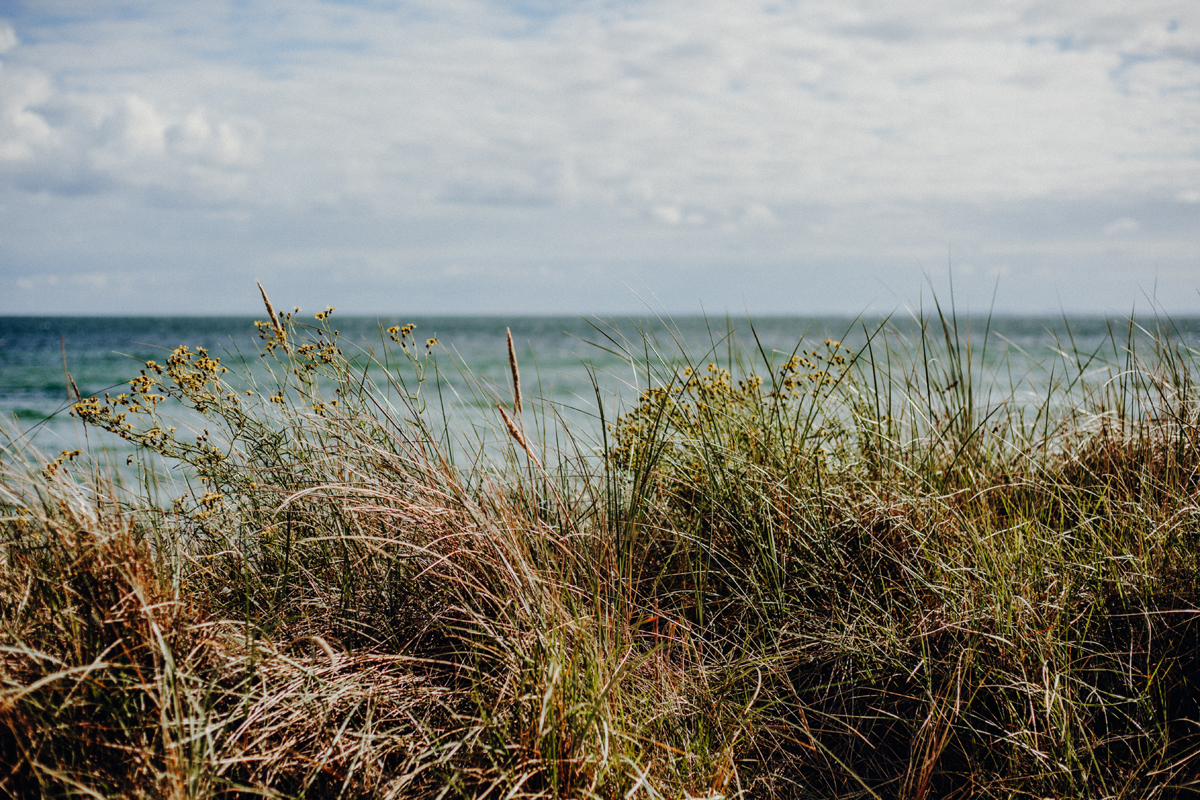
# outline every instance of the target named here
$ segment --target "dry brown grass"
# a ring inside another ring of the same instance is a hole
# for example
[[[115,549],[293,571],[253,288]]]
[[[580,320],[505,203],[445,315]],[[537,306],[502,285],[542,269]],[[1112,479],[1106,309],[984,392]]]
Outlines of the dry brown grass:
[[[7,451],[0,475],[0,758],[7,767],[0,790],[14,796],[545,797],[1174,797],[1194,790],[1200,777],[1200,593],[1196,393],[1178,349],[1125,359],[1106,383],[1062,389],[1071,400],[1053,420],[975,407],[967,371],[917,380],[911,363],[899,378],[829,343],[822,372],[797,383],[798,360],[767,367],[780,383],[733,379],[736,363],[681,391],[678,377],[702,372],[686,353],[667,361],[607,453],[548,453],[505,408],[487,445],[499,456],[456,468],[429,416],[422,388],[436,379],[407,326],[392,333],[415,383],[374,388],[328,328],[306,332],[288,314],[263,329],[279,380],[247,401],[208,354],[175,354],[164,378],[149,366],[138,391],[168,395],[205,415],[214,433],[196,444],[171,437],[148,399],[127,437],[187,464],[198,488],[166,508],[104,484],[86,462],[63,457],[42,470]],[[119,430],[118,409],[95,399],[75,407],[89,422]],[[879,385],[890,380],[897,399],[885,405]]]

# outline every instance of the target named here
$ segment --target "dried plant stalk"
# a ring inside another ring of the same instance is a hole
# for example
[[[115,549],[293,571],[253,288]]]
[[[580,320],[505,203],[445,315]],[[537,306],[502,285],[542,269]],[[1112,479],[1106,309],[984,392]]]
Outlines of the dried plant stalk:
[[[522,399],[518,366],[513,340],[510,329],[506,327],[508,355],[509,364],[512,376],[514,397],[514,413],[519,418],[522,412]]]
[[[540,470],[541,467],[540,462],[534,453],[526,438],[502,404],[496,404],[510,433],[510,434],[520,447],[526,452],[529,457]]]
[[[261,283],[256,281],[269,316],[274,329],[281,341],[286,338],[285,332],[273,307]]]

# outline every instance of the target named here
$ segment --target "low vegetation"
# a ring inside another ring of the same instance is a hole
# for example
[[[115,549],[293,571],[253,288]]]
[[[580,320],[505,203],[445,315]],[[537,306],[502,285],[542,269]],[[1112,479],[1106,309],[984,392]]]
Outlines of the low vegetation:
[[[492,427],[447,426],[448,388],[436,365],[437,342],[418,342],[411,327],[387,330],[375,351],[350,351],[324,314],[310,325],[266,305],[260,364],[252,370],[182,346],[160,364],[147,361],[124,394],[78,399],[73,413],[138,445],[143,462],[135,482],[71,452],[49,461],[11,445],[3,454],[0,509],[0,793],[20,797],[887,797],[1177,797],[1200,787],[1200,538],[1197,355],[1167,322],[1114,324],[1108,346],[1087,354],[1064,342],[1036,400],[997,382],[995,338],[936,308],[913,339],[886,324],[860,326],[855,349],[831,340],[783,354],[721,334],[708,352],[597,328],[598,343],[629,358],[644,382],[628,407],[596,390],[603,417],[590,440],[537,398],[521,398],[516,356],[510,351],[513,384],[494,395]],[[182,468],[186,484],[170,484],[151,466],[159,456]]]

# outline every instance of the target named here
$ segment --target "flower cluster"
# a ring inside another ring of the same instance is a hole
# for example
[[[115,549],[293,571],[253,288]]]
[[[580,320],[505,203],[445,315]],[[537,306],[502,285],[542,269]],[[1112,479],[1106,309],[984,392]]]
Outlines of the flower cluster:
[[[286,339],[282,329],[277,327],[273,322],[260,320],[256,320],[254,324],[258,331],[259,338],[266,341],[266,351],[271,352],[277,347],[284,346]]]
[[[204,519],[216,513],[219,509],[221,500],[225,497],[223,494],[216,492],[209,492],[198,498],[198,502],[203,510],[193,516],[194,519]]]
[[[334,409],[335,409],[338,404],[338,400],[335,399],[325,402],[320,401],[313,403],[312,407],[314,412],[323,416]]]
[[[329,326],[298,323],[292,313],[278,314],[263,294],[269,320],[255,323],[264,344],[260,349],[272,382],[250,375],[241,363],[243,381],[225,379],[228,369],[204,348],[181,346],[171,351],[162,364],[148,360],[123,392],[78,398],[71,408],[72,415],[169,459],[177,459],[189,465],[214,493],[199,500],[200,519],[218,508],[216,492],[247,484],[242,466],[250,462],[263,470],[278,470],[280,448],[303,443],[302,426],[312,424],[312,415],[320,417],[371,413],[364,403],[363,377],[356,361],[343,354],[338,332]],[[412,324],[387,329],[393,341],[399,342],[418,375],[411,398],[417,414],[425,407],[420,389],[436,338],[425,341],[426,358],[419,357]],[[194,412],[200,419],[215,425],[212,440],[206,429],[193,440],[166,423],[160,405],[171,400],[182,410]],[[330,306],[316,316],[323,323],[335,309]],[[61,468],[62,459],[48,467],[52,472]]]
[[[635,408],[618,419],[610,430],[615,442],[608,455],[619,467],[636,468],[652,457],[677,479],[688,483],[702,480],[704,454],[718,452],[754,465],[763,462],[780,419],[797,419],[797,413],[819,397],[825,397],[843,380],[850,363],[839,342],[827,339],[824,350],[801,350],[778,367],[768,388],[762,376],[751,375],[735,381],[730,370],[710,362],[702,371],[686,366],[665,386],[651,387],[642,393]]]
[[[415,338],[413,338],[413,332],[417,326],[414,323],[401,326],[392,326],[387,329],[390,338],[402,347],[407,349],[410,339],[415,342]]]
[[[612,430],[616,443],[609,455],[621,466],[632,467],[642,458],[648,446],[657,439],[665,441],[668,452],[689,448],[689,442],[715,434],[724,439],[728,431],[737,431],[740,438],[754,438],[754,427],[747,418],[763,405],[762,380],[757,374],[737,381],[735,387],[730,370],[709,362],[704,373],[698,373],[691,367],[684,367],[675,381],[667,386],[653,387],[643,392],[635,408],[618,419]],[[735,441],[723,444],[736,446]]]
[[[82,398],[72,406],[71,413],[85,422],[112,432],[126,440],[172,457],[186,457],[199,463],[212,464],[220,462],[224,457],[221,451],[199,439],[195,446],[181,442],[175,438],[176,427],[160,423],[156,407],[169,397],[184,402],[202,414],[210,408],[239,403],[239,396],[221,381],[221,376],[229,371],[202,347],[193,351],[186,346],[180,346],[169,355],[164,366],[148,360],[139,374],[130,381],[130,392],[113,395],[106,392],[103,399],[96,397]],[[143,426],[137,427],[129,420],[131,415],[141,415],[147,418]]]
[[[792,395],[797,395],[807,391],[815,397],[824,389],[837,383],[844,373],[848,362],[847,358],[839,352],[842,343],[832,340],[826,340],[827,352],[803,350],[798,355],[794,355],[780,367],[777,392]]]
[[[342,351],[333,344],[321,339],[316,342],[310,342],[296,349],[296,355],[304,360],[300,368],[310,372],[316,369],[315,361],[324,364],[332,364],[337,356]]]
[[[63,450],[60,455],[46,465],[41,471],[44,477],[48,479],[54,477],[62,466],[69,461],[73,461],[81,455],[81,450]]]

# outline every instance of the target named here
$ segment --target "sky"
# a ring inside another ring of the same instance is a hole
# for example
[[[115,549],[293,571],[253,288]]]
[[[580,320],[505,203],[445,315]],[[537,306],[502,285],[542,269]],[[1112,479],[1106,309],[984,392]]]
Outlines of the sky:
[[[1011,313],[1124,313],[1153,306],[1172,314],[1200,313],[1200,3],[1167,1],[777,0],[192,0],[188,2],[0,1],[0,314],[252,314],[260,310],[256,279],[280,306],[364,314],[715,313],[785,314],[886,312],[953,293],[963,310]]]

